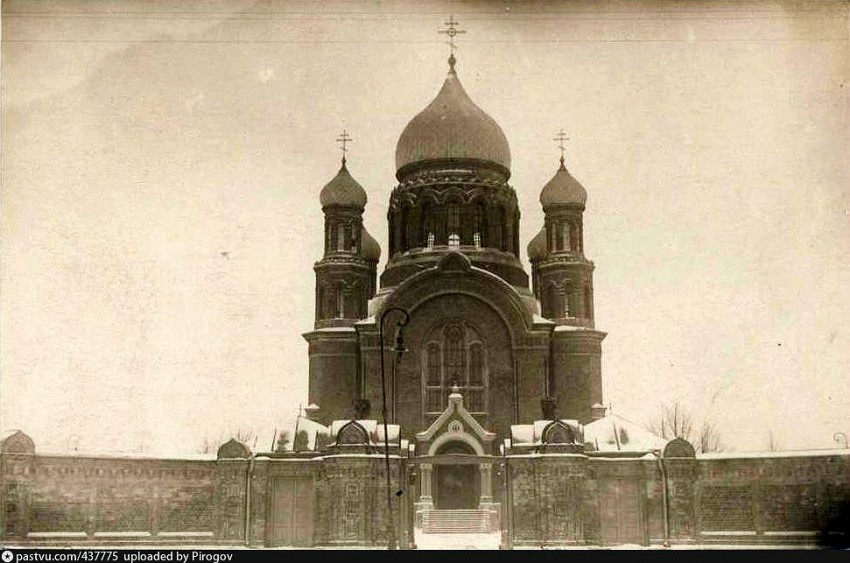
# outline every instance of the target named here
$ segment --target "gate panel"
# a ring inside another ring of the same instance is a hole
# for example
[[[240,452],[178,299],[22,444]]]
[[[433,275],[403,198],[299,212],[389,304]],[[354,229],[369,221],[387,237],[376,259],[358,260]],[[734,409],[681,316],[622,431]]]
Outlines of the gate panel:
[[[313,482],[311,477],[279,477],[274,480],[271,525],[269,544],[273,546],[297,546],[302,547],[311,546],[313,542]]]

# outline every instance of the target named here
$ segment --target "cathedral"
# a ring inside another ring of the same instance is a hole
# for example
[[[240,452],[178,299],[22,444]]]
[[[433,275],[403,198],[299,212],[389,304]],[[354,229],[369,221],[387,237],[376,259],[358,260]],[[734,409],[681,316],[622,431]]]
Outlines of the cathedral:
[[[291,445],[253,453],[246,445],[231,439],[208,457],[147,458],[37,453],[35,441],[19,430],[0,439],[0,536],[5,546],[296,546],[417,548],[445,544],[447,534],[465,533],[489,547],[730,545],[847,545],[850,535],[850,450],[724,454],[698,453],[683,437],[667,441],[602,407],[601,346],[606,334],[595,328],[593,262],[585,256],[583,218],[588,192],[567,170],[563,156],[539,194],[545,222],[526,248],[532,271],[523,268],[518,201],[511,179],[511,150],[501,127],[464,91],[453,52],[438,95],[401,132],[395,151],[396,186],[389,191],[385,250],[363,226],[368,196],[345,162],[318,195],[324,216],[324,252],[315,265],[315,322],[305,337],[309,356],[309,405],[298,418]],[[378,265],[383,251],[388,259],[379,277]]]
[[[539,192],[546,221],[527,248],[532,267],[530,279],[521,262],[520,217],[516,193],[510,182],[511,154],[509,143],[498,123],[474,103],[463,87],[452,55],[444,84],[433,101],[407,124],[396,145],[396,185],[389,194],[387,225],[387,262],[378,282],[377,263],[383,250],[362,225],[367,195],[348,170],[344,157],[339,173],[322,189],[319,197],[324,215],[324,256],[315,264],[316,282],[315,329],[304,336],[309,343],[309,399],[320,422],[364,416],[381,404],[379,324],[385,313],[402,309],[410,316],[402,330],[404,353],[393,354],[387,391],[389,417],[407,440],[429,427],[447,407],[449,394],[455,387],[475,421],[501,439],[508,437],[511,425],[557,416],[586,424],[602,414],[601,343],[606,334],[594,329],[592,263],[584,254],[583,215],[588,194],[561,161],[551,180]],[[385,318],[392,340],[400,312]]]

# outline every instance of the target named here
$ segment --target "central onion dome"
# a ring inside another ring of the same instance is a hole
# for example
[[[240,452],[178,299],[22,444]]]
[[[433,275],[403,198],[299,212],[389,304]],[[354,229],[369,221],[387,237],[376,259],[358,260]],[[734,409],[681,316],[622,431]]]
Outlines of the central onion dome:
[[[449,59],[450,71],[437,97],[421,112],[410,121],[402,133],[396,148],[396,168],[400,170],[410,164],[429,161],[468,159],[495,162],[506,169],[510,169],[510,151],[507,139],[499,125],[469,98],[455,72],[455,60],[453,56]]]

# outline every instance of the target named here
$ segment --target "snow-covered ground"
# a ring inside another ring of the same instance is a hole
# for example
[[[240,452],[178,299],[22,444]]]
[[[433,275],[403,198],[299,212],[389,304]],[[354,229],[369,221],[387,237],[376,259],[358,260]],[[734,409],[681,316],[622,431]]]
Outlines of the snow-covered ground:
[[[441,549],[448,550],[470,549],[493,550],[499,549],[501,538],[501,533],[497,531],[493,533],[457,534],[425,534],[416,528],[414,535],[416,543],[417,549],[422,550],[437,550]]]

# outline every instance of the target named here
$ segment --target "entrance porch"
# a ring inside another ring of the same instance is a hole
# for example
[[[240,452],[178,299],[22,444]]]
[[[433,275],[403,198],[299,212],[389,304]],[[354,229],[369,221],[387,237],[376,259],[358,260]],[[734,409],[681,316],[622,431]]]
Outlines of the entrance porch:
[[[491,455],[492,442],[496,435],[485,430],[464,407],[462,397],[456,388],[449,397],[447,408],[428,429],[416,435],[416,454],[410,461],[416,466],[418,496],[414,504],[415,516],[415,527],[423,533],[491,533],[500,530],[500,505],[493,500],[493,463],[498,460]]]

